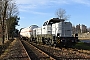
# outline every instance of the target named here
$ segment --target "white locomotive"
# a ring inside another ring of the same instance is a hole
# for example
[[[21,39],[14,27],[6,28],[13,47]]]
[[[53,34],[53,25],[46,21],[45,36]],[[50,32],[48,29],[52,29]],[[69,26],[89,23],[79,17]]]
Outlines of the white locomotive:
[[[37,25],[33,25],[27,28],[22,29],[20,33],[21,36],[25,38],[27,38],[31,41],[35,41],[34,42],[46,44],[60,46],[58,47],[63,46],[70,46],[75,45],[78,39],[77,35],[78,37],[77,33],[75,36],[72,36],[72,26],[71,22],[66,22],[62,19],[56,18],[52,18],[54,19],[51,19],[45,22],[44,23],[42,27],[38,27]]]

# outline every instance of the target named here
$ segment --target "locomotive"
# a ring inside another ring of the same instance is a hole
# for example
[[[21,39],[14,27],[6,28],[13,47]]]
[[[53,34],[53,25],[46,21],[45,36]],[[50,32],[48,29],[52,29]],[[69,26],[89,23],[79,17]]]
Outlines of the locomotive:
[[[29,27],[21,29],[20,34],[21,39],[27,40],[31,42],[33,41],[33,42],[45,44],[49,45],[56,46],[60,47],[65,46],[67,47],[75,45],[78,41],[78,34],[76,34],[72,35],[72,23],[70,22],[66,22],[64,19],[54,18],[52,19],[51,19],[45,22],[44,23],[42,27],[38,27],[37,25],[32,25]]]

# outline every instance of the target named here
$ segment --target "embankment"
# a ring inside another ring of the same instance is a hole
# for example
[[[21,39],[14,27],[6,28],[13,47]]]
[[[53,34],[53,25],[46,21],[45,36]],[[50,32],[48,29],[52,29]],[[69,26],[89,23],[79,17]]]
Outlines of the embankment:
[[[79,33],[78,35],[78,39],[83,40],[90,40],[90,33]]]

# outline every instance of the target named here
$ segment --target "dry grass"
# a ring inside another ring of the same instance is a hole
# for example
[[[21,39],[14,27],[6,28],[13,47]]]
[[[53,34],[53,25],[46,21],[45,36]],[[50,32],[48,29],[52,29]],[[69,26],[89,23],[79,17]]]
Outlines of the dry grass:
[[[5,57],[9,50],[10,49],[8,49],[10,45],[13,40],[8,40],[6,41],[5,41],[4,45],[0,45],[3,47],[1,48],[0,49],[1,49],[0,53],[1,51],[0,55],[0,59],[4,57],[4,55]]]

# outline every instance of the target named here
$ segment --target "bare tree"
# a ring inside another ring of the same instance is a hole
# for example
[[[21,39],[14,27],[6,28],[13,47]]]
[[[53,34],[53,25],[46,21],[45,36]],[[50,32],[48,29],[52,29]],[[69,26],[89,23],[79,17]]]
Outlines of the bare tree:
[[[76,33],[76,29],[74,25],[72,27],[72,33],[75,34]]]
[[[9,18],[13,16],[17,16],[19,14],[17,5],[16,4],[14,0],[1,0],[3,1],[2,4],[2,16],[4,21],[6,19],[4,18]]]
[[[2,15],[2,35],[3,35],[3,42],[2,43],[4,44],[4,40],[5,40],[4,38],[5,38],[5,32],[7,33],[10,29],[8,27],[10,27],[10,25],[12,25],[12,23],[16,23],[18,19],[17,19],[17,16],[18,16],[18,9],[17,9],[16,3],[13,0],[2,0],[2,12],[1,15]],[[10,19],[7,23],[7,20]],[[12,19],[9,18],[14,17]],[[13,25],[15,27],[15,24]],[[6,25],[7,25],[7,28],[6,28]],[[8,29],[9,29],[9,30]],[[8,31],[7,30],[8,30]],[[7,31],[7,32],[6,32]]]
[[[9,1],[7,11],[7,17],[10,18],[12,16],[17,16],[19,12],[18,13],[18,8],[15,2]]]
[[[8,18],[8,21],[7,21],[7,29],[8,31],[7,32],[8,32],[7,36],[9,38],[10,35],[12,36],[11,33],[13,33],[13,30],[15,30],[15,25],[18,25],[18,20],[19,20],[17,16],[18,16],[19,12],[18,12],[18,8],[15,2],[12,0],[8,2],[8,7],[7,7],[7,18]],[[10,32],[12,32],[10,33]],[[12,29],[11,28],[12,28]],[[9,35],[9,36],[8,35]]]
[[[1,12],[2,10],[1,14],[2,26],[2,39],[3,39],[2,43],[4,44],[5,36],[5,24],[6,12],[8,4],[8,0],[2,0],[2,8]]]
[[[71,16],[67,15],[66,16],[66,11],[63,9],[61,8],[56,11],[56,16],[60,19],[69,20],[67,19]]]

